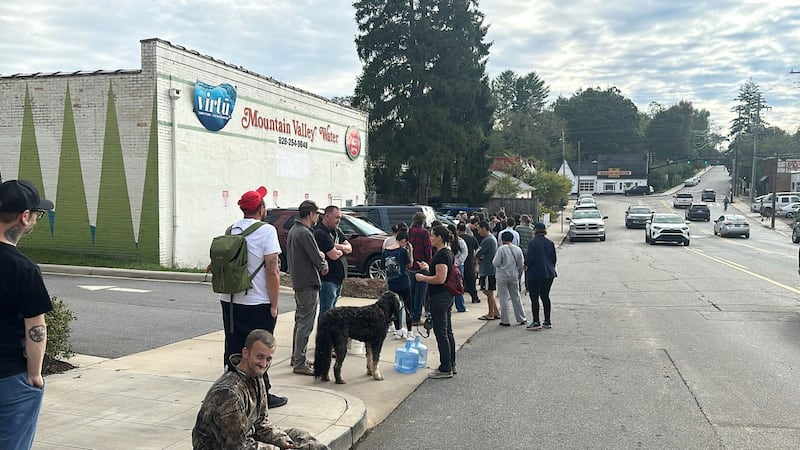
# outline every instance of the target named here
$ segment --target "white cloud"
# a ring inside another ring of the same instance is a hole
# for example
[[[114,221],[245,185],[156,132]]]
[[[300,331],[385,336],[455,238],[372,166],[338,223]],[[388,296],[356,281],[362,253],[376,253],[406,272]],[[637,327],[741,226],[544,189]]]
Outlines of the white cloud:
[[[479,6],[489,27],[487,39],[493,42],[487,68],[492,78],[507,68],[522,74],[534,71],[550,86],[553,97],[571,95],[581,88],[616,86],[643,111],[652,100],[668,106],[683,100],[692,101],[695,107],[710,110],[712,120],[724,134],[728,130],[739,86],[750,78],[759,84],[771,109],[764,115],[769,122],[793,133],[800,125],[800,76],[788,72],[800,69],[800,0],[782,1],[780,6],[767,0],[718,0],[710,3],[691,0],[608,1],[578,0],[569,2],[517,0],[481,0]],[[0,4],[0,74],[106,69],[128,69],[140,67],[140,39],[157,37],[324,96],[351,95],[361,68],[353,41],[357,32],[351,0],[271,0],[267,2],[208,0],[118,0],[113,2],[86,0],[80,2],[3,0]]]

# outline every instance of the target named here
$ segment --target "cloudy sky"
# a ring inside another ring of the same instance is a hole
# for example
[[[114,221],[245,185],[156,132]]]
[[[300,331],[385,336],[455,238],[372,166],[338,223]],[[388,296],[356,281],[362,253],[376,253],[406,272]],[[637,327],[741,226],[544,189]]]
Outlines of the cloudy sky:
[[[800,72],[800,48],[800,0],[713,0],[572,0],[482,0],[479,6],[489,27],[487,40],[493,43],[487,67],[490,78],[509,68],[520,74],[536,72],[550,88],[553,97],[570,96],[580,89],[616,86],[643,111],[653,101],[669,107],[684,99],[709,112],[717,132],[727,135],[738,90],[749,78],[758,83],[770,108],[764,115],[766,121],[793,134],[800,126]],[[40,1],[2,0],[0,7],[0,75],[37,72],[140,68],[140,39],[157,37],[327,97],[351,95],[362,66],[356,55],[354,9],[350,0],[122,0]]]

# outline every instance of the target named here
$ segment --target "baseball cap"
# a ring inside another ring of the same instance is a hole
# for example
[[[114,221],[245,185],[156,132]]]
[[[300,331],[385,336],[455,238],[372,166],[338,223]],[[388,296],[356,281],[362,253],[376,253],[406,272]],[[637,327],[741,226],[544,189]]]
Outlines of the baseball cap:
[[[263,186],[261,186],[253,191],[248,191],[242,195],[238,203],[239,207],[244,211],[247,212],[253,211],[260,207],[264,197],[267,193],[267,189]]]
[[[545,224],[541,222],[537,222],[536,224],[535,222],[534,229],[537,230],[544,230],[546,229],[546,225]]]
[[[40,198],[38,190],[31,182],[23,180],[10,180],[0,184],[0,212],[5,213],[20,213],[26,210],[53,210],[54,204],[49,200]]]

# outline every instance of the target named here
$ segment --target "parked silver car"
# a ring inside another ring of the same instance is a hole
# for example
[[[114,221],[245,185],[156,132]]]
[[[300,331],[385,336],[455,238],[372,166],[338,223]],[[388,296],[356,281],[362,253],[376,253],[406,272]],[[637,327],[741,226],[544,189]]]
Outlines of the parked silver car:
[[[596,238],[603,242],[606,239],[604,219],[609,218],[606,216],[602,216],[598,210],[594,209],[579,209],[574,212],[571,218],[566,219],[570,222],[568,234],[568,237],[571,242],[577,239],[584,238]]]
[[[714,220],[714,234],[722,237],[735,236],[744,236],[744,238],[749,238],[750,234],[750,228],[747,219],[741,215],[727,214],[719,217],[718,219]]]

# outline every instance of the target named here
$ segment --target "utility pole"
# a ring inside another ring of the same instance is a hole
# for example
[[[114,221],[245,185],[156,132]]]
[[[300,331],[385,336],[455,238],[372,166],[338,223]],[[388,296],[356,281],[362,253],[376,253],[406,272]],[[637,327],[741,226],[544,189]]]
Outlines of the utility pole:
[[[753,119],[750,124],[753,129],[753,154],[750,187],[750,193],[749,197],[751,205],[753,202],[755,197],[756,177],[757,146],[758,133],[761,127],[761,118],[760,113],[762,109],[766,108],[763,102],[762,97],[760,92],[758,92],[755,99],[755,104],[753,105],[755,112]]]
[[[580,190],[580,173],[582,169],[581,166],[581,155],[580,142],[579,140],[577,144],[577,148],[578,160],[576,169],[577,171],[577,194],[579,198],[581,193]]]

